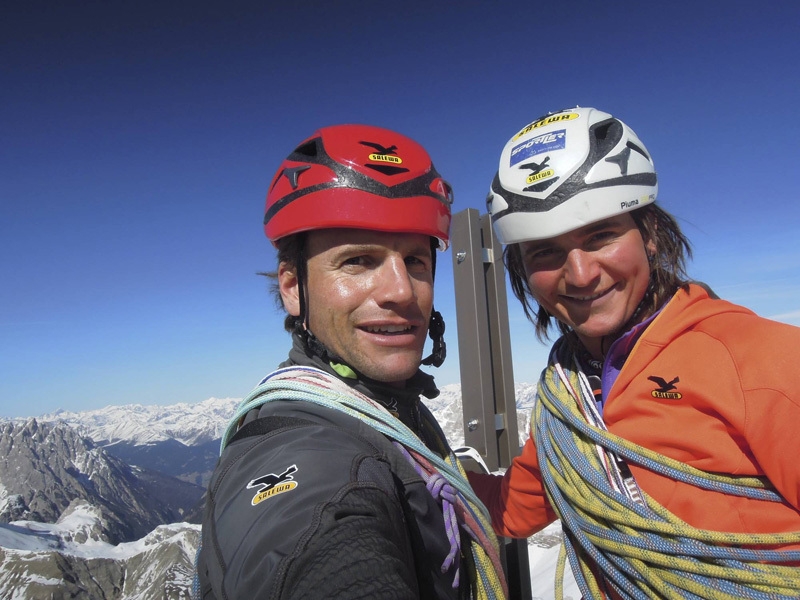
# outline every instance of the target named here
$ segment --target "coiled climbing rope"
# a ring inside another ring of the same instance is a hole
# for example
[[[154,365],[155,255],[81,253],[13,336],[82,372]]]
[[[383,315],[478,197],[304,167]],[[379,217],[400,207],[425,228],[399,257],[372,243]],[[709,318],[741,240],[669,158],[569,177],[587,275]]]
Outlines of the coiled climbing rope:
[[[507,597],[507,588],[499,555],[497,541],[492,530],[487,510],[473,492],[457,458],[449,450],[444,460],[433,452],[408,428],[378,403],[350,387],[337,378],[315,368],[295,366],[281,369],[270,374],[242,401],[222,437],[221,451],[235,434],[242,418],[251,410],[271,401],[304,401],[343,412],[364,422],[390,439],[423,480],[429,491],[442,507],[451,550],[442,567],[442,573],[455,565],[453,588],[458,588],[461,572],[457,562],[461,552],[461,538],[458,529],[466,533],[471,561],[467,562],[466,568],[474,598],[481,600],[493,600]]]
[[[563,599],[563,577],[567,558],[584,598],[601,599],[613,594],[625,599],[674,598],[695,598],[727,600],[750,599],[784,599],[800,597],[800,550],[775,550],[780,545],[800,544],[800,532],[767,534],[740,534],[703,530],[690,526],[638,489],[626,467],[627,461],[696,487],[771,502],[784,500],[761,479],[709,474],[627,441],[608,432],[596,412],[590,386],[566,345],[559,342],[552,349],[549,364],[540,381],[531,434],[535,440],[542,476],[548,496],[563,524],[564,540],[557,567],[556,597]]]

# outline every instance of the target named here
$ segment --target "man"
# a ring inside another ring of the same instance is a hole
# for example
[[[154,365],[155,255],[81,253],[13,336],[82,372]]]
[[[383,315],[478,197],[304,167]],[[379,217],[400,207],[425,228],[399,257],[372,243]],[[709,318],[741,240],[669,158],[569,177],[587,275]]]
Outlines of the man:
[[[413,140],[386,129],[345,124],[321,129],[298,146],[276,173],[266,198],[265,233],[279,251],[275,288],[287,313],[286,325],[294,344],[282,369],[268,376],[243,403],[223,439],[224,450],[209,486],[198,569],[201,598],[438,598],[503,597],[504,588],[495,541],[483,507],[472,494],[439,426],[419,398],[439,395],[432,377],[419,370],[420,363],[438,366],[444,360],[443,321],[432,305],[436,250],[448,247],[452,192],[436,171],[426,151]],[[430,331],[434,353],[422,361],[423,346]]]

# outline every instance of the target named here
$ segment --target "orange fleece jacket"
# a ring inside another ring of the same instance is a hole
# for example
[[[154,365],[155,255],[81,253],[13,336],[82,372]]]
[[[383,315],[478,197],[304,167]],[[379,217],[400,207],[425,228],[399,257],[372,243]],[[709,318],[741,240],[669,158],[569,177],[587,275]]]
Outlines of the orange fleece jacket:
[[[782,503],[763,502],[700,489],[630,464],[631,470],[641,488],[667,509],[694,527],[720,531],[751,533],[800,531],[800,328],[764,319],[745,308],[709,296],[703,287],[692,284],[688,292],[678,291],[636,343],[610,391],[604,391],[606,398],[603,417],[611,433],[704,471],[743,476],[766,476],[786,501]],[[469,473],[470,483],[490,511],[496,533],[508,537],[528,537],[557,518],[544,495],[534,443],[530,438],[503,477]],[[656,393],[659,388],[648,376],[660,377],[669,382],[679,377],[669,397]]]

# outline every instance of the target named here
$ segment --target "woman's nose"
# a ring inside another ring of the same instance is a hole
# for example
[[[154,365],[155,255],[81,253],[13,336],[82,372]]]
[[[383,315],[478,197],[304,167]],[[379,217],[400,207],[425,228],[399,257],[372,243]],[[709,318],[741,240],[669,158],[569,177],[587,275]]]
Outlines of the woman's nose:
[[[567,283],[576,287],[586,287],[592,284],[599,274],[599,270],[597,261],[591,252],[587,252],[580,249],[573,249],[568,255],[565,264],[566,277]]]

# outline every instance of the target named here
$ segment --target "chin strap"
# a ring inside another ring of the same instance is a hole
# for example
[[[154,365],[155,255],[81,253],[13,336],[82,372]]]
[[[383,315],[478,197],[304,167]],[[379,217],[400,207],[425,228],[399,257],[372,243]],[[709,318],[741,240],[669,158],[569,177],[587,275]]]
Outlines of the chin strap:
[[[440,312],[432,309],[428,332],[430,338],[433,342],[432,354],[421,361],[422,365],[438,367],[442,365],[446,356],[446,344],[444,340],[445,323]]]
[[[444,340],[445,323],[441,314],[437,311],[433,310],[431,315],[428,332],[430,338],[433,342],[433,346],[431,354],[422,360],[420,364],[439,368],[443,363],[446,357],[446,344]],[[315,354],[321,358],[326,362],[337,363],[343,362],[342,359],[332,354],[328,350],[314,335],[310,330],[304,327],[299,323],[296,331],[300,336],[309,355]]]
[[[434,309],[431,314],[428,331],[428,335],[433,342],[432,353],[421,361],[421,365],[440,367],[446,358],[446,344],[444,340],[445,324],[442,314]],[[327,362],[340,363],[342,359],[332,354],[314,335],[311,331],[298,322],[296,331],[300,336],[309,355],[315,354]]]

